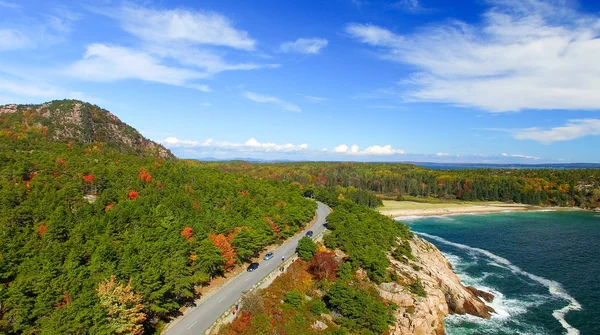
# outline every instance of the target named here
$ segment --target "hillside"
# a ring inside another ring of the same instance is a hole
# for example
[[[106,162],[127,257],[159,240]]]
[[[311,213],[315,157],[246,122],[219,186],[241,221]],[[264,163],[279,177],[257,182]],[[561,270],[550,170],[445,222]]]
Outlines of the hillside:
[[[27,138],[45,139],[56,142],[86,144],[96,143],[113,147],[124,151],[164,158],[174,158],[173,154],[161,145],[145,138],[137,130],[121,121],[118,117],[106,110],[91,104],[75,100],[58,100],[38,105],[8,105],[0,106],[0,132],[6,135]]]
[[[163,158],[171,155],[107,112],[91,105],[72,101],[61,101],[39,106],[4,106],[0,118],[0,277],[0,334],[130,334],[153,333],[182,307],[197,298],[197,289],[251,259],[265,248],[294,234],[313,218],[316,204],[302,196],[303,188],[287,182],[267,181],[215,171],[197,163]]]

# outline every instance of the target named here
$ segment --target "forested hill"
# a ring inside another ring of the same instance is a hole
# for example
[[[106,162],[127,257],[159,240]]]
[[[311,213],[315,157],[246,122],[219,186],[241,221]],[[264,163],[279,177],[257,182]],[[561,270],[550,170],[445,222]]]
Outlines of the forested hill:
[[[91,104],[75,100],[58,100],[38,105],[8,105],[0,106],[0,134],[18,139],[42,139],[56,142],[105,145],[124,151],[147,155],[153,155],[163,158],[173,158],[172,153],[161,145],[147,139],[140,134],[137,130],[121,121],[118,117],[106,110]]]
[[[430,197],[441,199],[478,200],[493,200],[522,203],[537,205],[576,206],[584,208],[600,208],[600,169],[577,169],[563,170],[541,169],[478,169],[456,170],[432,170],[408,164],[380,163],[350,163],[316,162],[256,164],[245,162],[206,162],[202,164],[220,171],[234,172],[259,178],[279,180],[294,181],[306,186],[340,187],[367,190],[377,194],[401,199],[405,196]],[[375,203],[365,197],[364,204],[368,205]]]
[[[303,188],[296,183],[258,179],[212,170],[197,163],[173,159],[163,159],[146,151],[137,152],[118,146],[139,137],[139,133],[96,107],[70,100],[35,106],[2,107],[0,141],[0,334],[131,334],[152,333],[182,306],[194,300],[196,288],[255,256],[268,245],[285,239],[297,232],[314,217],[316,203],[303,197]],[[111,141],[113,126],[127,138]]]

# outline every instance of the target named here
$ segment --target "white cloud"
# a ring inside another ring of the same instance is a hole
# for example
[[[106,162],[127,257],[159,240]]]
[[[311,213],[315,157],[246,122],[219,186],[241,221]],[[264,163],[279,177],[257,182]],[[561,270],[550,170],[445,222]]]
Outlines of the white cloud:
[[[124,30],[144,40],[154,42],[184,42],[194,44],[204,44],[222,46],[253,51],[256,42],[248,36],[246,31],[235,29],[228,18],[218,13],[206,11],[168,10],[156,10],[140,7],[124,6],[120,15],[121,21]]]
[[[450,154],[441,152],[440,152],[436,154],[436,156],[441,157],[450,156]]]
[[[365,149],[361,151],[358,145],[353,145],[350,147],[344,144],[335,147],[333,151],[336,153],[339,153],[355,155],[383,155],[404,154],[405,152],[399,149],[395,149],[390,145],[380,146],[378,145],[370,146]]]
[[[401,82],[398,94],[407,101],[421,101],[447,103],[463,106],[474,107],[493,112],[519,111],[525,109],[577,109],[593,110],[600,109],[600,69],[597,65],[597,56],[600,52],[600,20],[598,16],[582,14],[567,6],[565,1],[545,2],[537,0],[487,0],[491,8],[482,15],[482,24],[473,25],[458,21],[448,21],[441,24],[425,27],[410,35],[401,36],[381,27],[364,24],[349,24],[346,30],[350,35],[367,44],[380,48],[380,56],[386,59],[411,65],[419,70],[409,78]]]
[[[308,150],[308,144],[302,144],[298,145],[290,144],[278,144],[269,142],[265,143],[261,143],[254,138],[251,138],[243,143],[237,143],[222,141],[216,141],[212,139],[207,139],[206,141],[202,142],[186,140],[181,140],[174,137],[169,137],[160,142],[168,148],[189,148],[201,150],[237,151],[240,152],[296,152]]]
[[[550,144],[554,142],[571,140],[587,136],[600,135],[600,119],[575,119],[573,120],[569,120],[566,125],[547,129],[535,128],[531,128],[512,130],[515,139],[524,140],[533,140],[545,144]]]
[[[263,95],[252,92],[245,91],[244,96],[248,99],[260,103],[272,103],[278,105],[285,110],[290,111],[297,112],[301,112],[301,108],[298,106],[287,102],[275,97],[271,96]]]
[[[303,97],[307,100],[314,102],[318,102],[327,101],[328,99],[326,98],[315,96],[300,94],[296,94]]]
[[[158,10],[135,6],[123,6],[114,10],[98,11],[119,21],[123,29],[137,38],[132,45],[108,45],[100,43],[89,44],[83,58],[66,70],[71,75],[94,81],[110,81],[130,79],[136,79],[193,88],[205,92],[212,91],[207,85],[198,84],[197,80],[203,79],[224,71],[251,70],[265,68],[276,68],[280,64],[257,64],[252,62],[230,63],[224,59],[227,48],[245,51],[254,50],[256,42],[248,36],[247,32],[234,28],[230,20],[219,13],[188,10]]]
[[[532,156],[517,154],[512,154],[511,157],[521,158],[526,159],[538,160],[541,158]]]
[[[128,48],[98,44],[93,44],[88,47],[84,58],[71,66],[68,71],[71,75],[85,79],[99,81],[113,81],[133,78],[173,85],[177,85],[181,86],[192,80],[205,77],[205,74],[185,68],[170,67],[161,65],[159,60],[146,53]]]
[[[316,38],[300,38],[295,41],[286,42],[280,45],[280,49],[282,52],[289,53],[314,54],[318,54],[322,48],[328,45],[328,41],[326,39]]]
[[[22,49],[31,46],[31,42],[29,38],[23,33],[19,31],[11,29],[0,29],[0,51]]]
[[[508,154],[504,153],[502,153],[502,156],[506,157],[509,156]]]

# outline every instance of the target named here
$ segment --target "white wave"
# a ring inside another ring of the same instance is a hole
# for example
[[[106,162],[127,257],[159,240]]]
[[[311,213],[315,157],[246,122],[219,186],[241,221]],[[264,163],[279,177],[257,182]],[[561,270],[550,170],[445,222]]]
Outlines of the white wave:
[[[408,216],[399,216],[394,218],[394,220],[399,221],[405,222],[406,221],[413,221],[426,218],[427,217],[423,216],[410,215]]]
[[[565,319],[565,316],[569,311],[582,310],[581,304],[577,300],[567,293],[560,283],[549,279],[532,274],[523,270],[506,259],[491,252],[484,249],[472,247],[462,244],[449,241],[443,238],[425,233],[416,232],[417,234],[460,249],[478,252],[488,257],[498,263],[509,269],[514,273],[525,276],[547,287],[551,295],[561,298],[569,302],[568,305],[560,309],[554,311],[552,315],[561,325],[567,332],[568,335],[579,335],[579,330],[570,325]]]

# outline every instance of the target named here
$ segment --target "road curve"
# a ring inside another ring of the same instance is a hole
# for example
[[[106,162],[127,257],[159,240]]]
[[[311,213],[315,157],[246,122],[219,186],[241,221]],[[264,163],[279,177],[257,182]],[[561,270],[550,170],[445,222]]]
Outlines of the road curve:
[[[219,290],[200,302],[200,304],[178,319],[174,321],[175,323],[164,333],[168,335],[191,334],[202,334],[224,313],[240,298],[243,292],[248,290],[267,275],[279,267],[282,262],[282,256],[286,258],[294,254],[298,241],[305,234],[300,234],[288,240],[274,251],[274,257],[269,261],[261,260],[259,268],[252,272],[244,272],[231,280]],[[325,230],[326,217],[331,211],[327,206],[317,201],[318,205],[316,213],[316,219],[314,224],[305,230],[312,230],[316,236]]]

